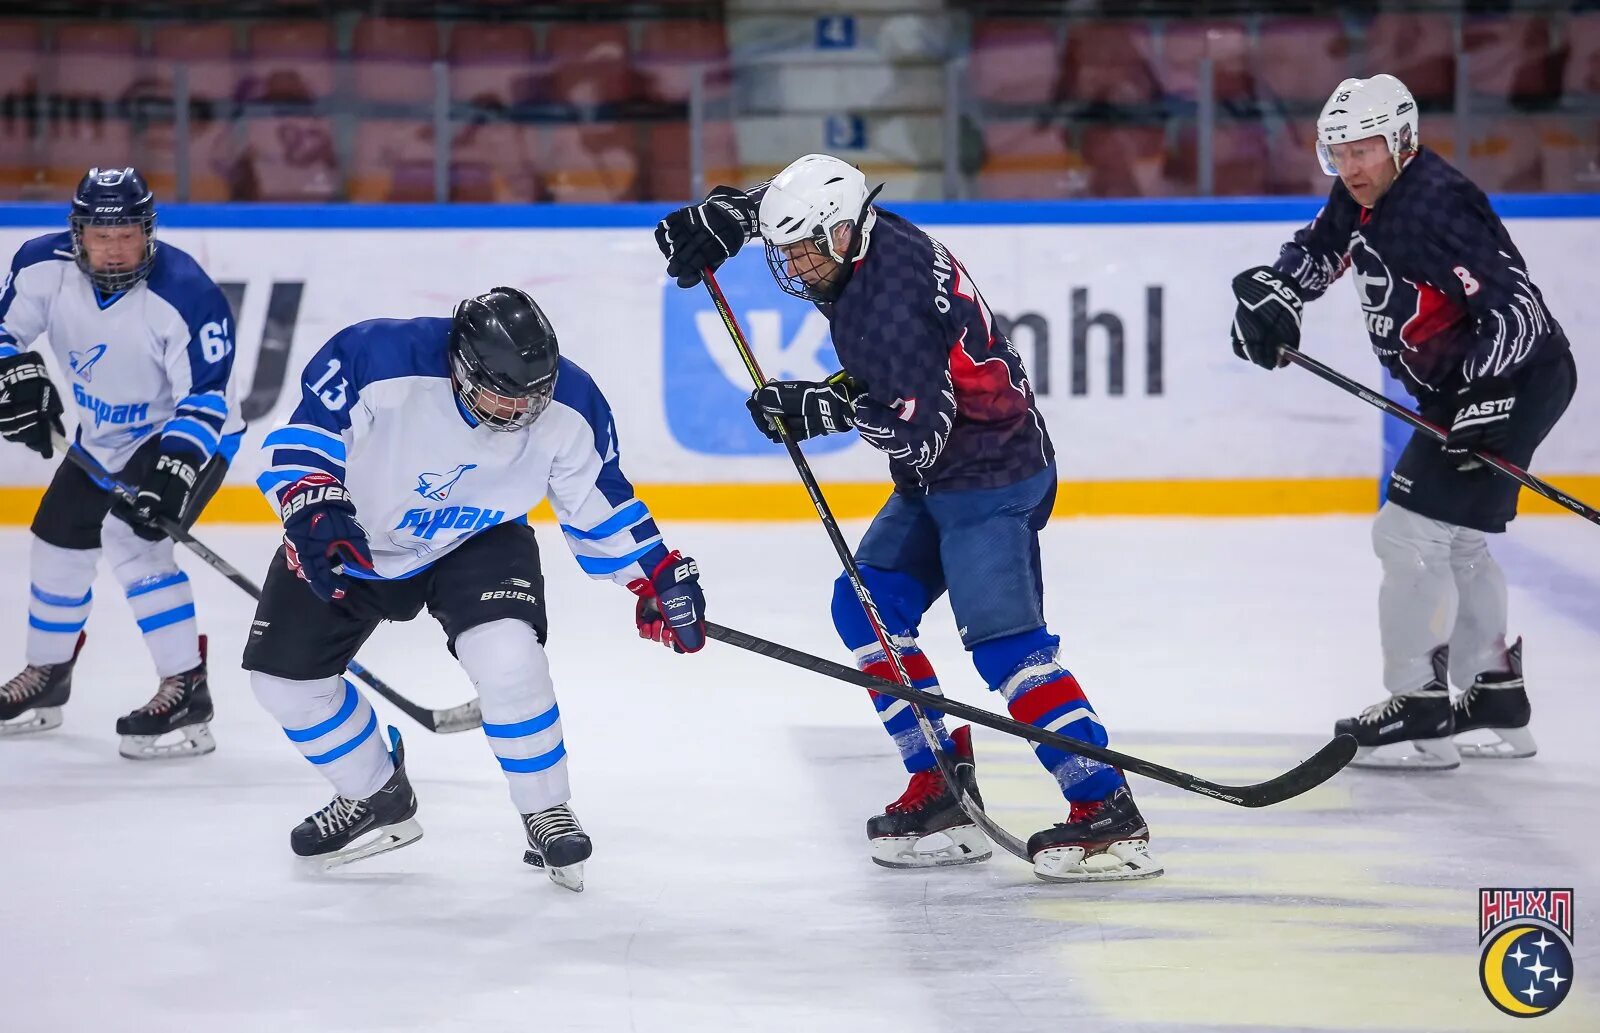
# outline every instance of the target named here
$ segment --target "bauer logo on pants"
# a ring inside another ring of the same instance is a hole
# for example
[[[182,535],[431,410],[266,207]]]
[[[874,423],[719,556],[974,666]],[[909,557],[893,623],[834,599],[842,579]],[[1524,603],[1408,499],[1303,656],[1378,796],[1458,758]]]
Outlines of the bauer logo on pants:
[[[1479,982],[1487,998],[1498,1010],[1517,1018],[1532,1018],[1550,1013],[1568,996],[1574,978],[1573,923],[1573,889],[1522,889],[1480,888],[1480,939]]]
[[[674,439],[689,451],[714,455],[783,455],[783,448],[773,445],[756,428],[744,404],[755,385],[704,286],[681,289],[670,279],[663,279],[663,401],[667,425]],[[718,272],[718,280],[765,376],[770,379],[822,381],[839,367],[825,318],[813,306],[780,292],[763,262],[735,260]],[[810,454],[841,450],[856,440],[851,434],[808,440],[805,450]]]

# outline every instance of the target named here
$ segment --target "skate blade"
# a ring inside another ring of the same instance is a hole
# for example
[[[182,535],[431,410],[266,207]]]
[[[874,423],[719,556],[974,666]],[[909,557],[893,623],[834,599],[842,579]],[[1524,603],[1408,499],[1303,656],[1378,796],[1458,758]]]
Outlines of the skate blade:
[[[1454,742],[1461,757],[1476,759],[1521,759],[1535,756],[1537,752],[1536,744],[1527,727],[1498,729],[1494,728],[1482,729],[1460,734],[1469,735],[1487,733],[1495,737],[1493,741],[1483,742],[1466,742],[1459,738]]]
[[[869,840],[870,859],[877,865],[893,869],[910,869],[949,866],[982,862],[992,857],[993,850],[986,836],[974,825],[965,825],[920,837],[880,837]]]
[[[385,826],[367,835],[372,838],[361,839],[340,852],[303,859],[314,869],[328,871],[404,847],[422,838],[423,829],[414,817],[389,826]]]
[[[1164,867],[1149,855],[1147,840],[1125,840],[1113,843],[1103,851],[1085,857],[1083,847],[1047,848],[1034,857],[1034,871],[1037,878],[1043,881],[1058,883],[1073,883],[1127,881],[1155,878],[1164,874]]]
[[[207,724],[201,723],[150,736],[126,735],[121,737],[118,752],[122,757],[133,760],[166,760],[187,757],[199,757],[214,752],[216,745]]]
[[[547,867],[544,859],[536,850],[528,849],[523,856],[524,863],[536,868],[545,870],[553,883],[574,892],[582,892],[584,887],[583,878],[584,861],[561,867]]]
[[[1372,770],[1451,770],[1460,766],[1460,755],[1455,744],[1448,737],[1386,744],[1375,747],[1360,747],[1349,766]]]
[[[63,720],[60,707],[43,707],[27,711],[7,723],[0,723],[0,737],[22,736],[46,731],[60,726]]]

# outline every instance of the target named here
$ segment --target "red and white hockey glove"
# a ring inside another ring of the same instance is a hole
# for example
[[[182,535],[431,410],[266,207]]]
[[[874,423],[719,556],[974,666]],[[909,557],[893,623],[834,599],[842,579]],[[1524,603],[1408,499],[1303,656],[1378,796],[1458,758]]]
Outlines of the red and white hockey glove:
[[[280,499],[280,510],[284,525],[285,555],[287,566],[310,586],[313,593],[325,603],[344,597],[347,578],[342,569],[349,564],[370,571],[373,565],[367,534],[355,517],[356,511],[347,488],[332,475],[314,472],[287,488]]]
[[[698,569],[694,560],[673,550],[656,566],[648,579],[637,579],[627,586],[639,599],[636,605],[636,623],[641,637],[662,643],[681,653],[698,652],[706,643],[705,600],[699,582]]]

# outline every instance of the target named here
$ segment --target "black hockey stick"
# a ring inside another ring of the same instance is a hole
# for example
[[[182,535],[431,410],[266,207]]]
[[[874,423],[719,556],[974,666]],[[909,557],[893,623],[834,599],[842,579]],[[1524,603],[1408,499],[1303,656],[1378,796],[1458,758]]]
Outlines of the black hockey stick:
[[[350,672],[427,730],[442,734],[465,731],[482,726],[482,716],[476,699],[452,708],[435,710],[422,707],[403,696],[353,659],[347,666]],[[208,547],[193,537],[178,524],[165,518],[157,518],[157,526],[172,539],[186,546],[221,575],[259,601],[262,594],[260,587]],[[135,500],[136,492],[127,485],[115,480],[94,458],[59,435],[53,435],[53,445],[93,479],[108,486],[110,490],[128,502]]]
[[[872,628],[880,646],[893,667],[899,687],[912,691],[912,680],[891,640],[885,624],[864,582],[851,550],[844,538],[808,462],[795,441],[779,421],[779,433]],[[948,786],[957,793],[962,810],[990,837],[1015,856],[1031,863],[1031,857],[1023,841],[993,821],[970,792],[964,788],[955,760],[942,749],[923,706],[931,705],[938,709],[941,696],[919,692],[915,700],[900,696],[909,702],[919,728],[931,751]],[[713,273],[707,269],[703,274],[705,285],[743,362],[757,387],[764,385],[766,380]],[[867,688],[879,688],[879,679],[868,679]]]
[[[1447,431],[1425,419],[1407,407],[1395,402],[1296,349],[1280,346],[1280,353],[1289,360],[1441,442],[1447,439]],[[1488,466],[1551,501],[1594,523],[1600,524],[1600,511],[1561,491],[1556,487],[1492,453],[1474,450],[1471,454]]]
[[[1178,788],[1248,808],[1265,807],[1296,797],[1322,784],[1346,766],[1357,751],[1356,739],[1348,735],[1338,735],[1307,759],[1286,772],[1262,783],[1240,786],[1217,783],[1198,776],[1045,730],[960,702],[890,682],[839,663],[710,622],[706,632],[711,639],[781,661],[829,677],[912,703],[936,709],[979,725],[1103,762]]]

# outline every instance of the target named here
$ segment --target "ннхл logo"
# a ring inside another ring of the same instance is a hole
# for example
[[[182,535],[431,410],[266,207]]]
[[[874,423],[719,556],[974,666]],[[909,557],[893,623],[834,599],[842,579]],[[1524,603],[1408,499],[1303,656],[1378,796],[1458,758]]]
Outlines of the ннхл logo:
[[[1480,985],[1491,1003],[1504,1013],[1516,1017],[1536,1017],[1553,1011],[1569,994],[1573,978],[1573,889],[1522,889],[1480,888]]]

